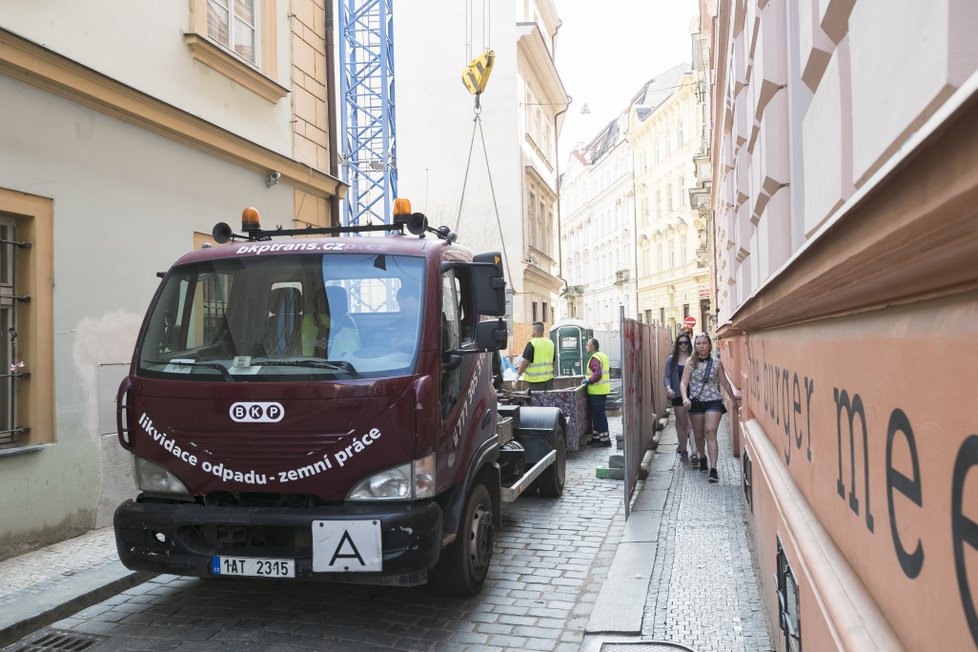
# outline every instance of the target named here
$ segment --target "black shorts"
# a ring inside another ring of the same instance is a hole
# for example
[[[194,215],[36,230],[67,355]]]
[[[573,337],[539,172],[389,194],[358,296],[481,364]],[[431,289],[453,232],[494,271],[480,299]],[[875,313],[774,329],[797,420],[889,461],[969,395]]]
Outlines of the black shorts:
[[[671,405],[675,407],[680,407],[683,405],[683,401],[681,397],[678,397],[671,399]]]
[[[689,414],[704,414],[708,412],[714,412],[723,414],[727,411],[722,400],[700,401],[692,401],[692,405],[689,409]]]

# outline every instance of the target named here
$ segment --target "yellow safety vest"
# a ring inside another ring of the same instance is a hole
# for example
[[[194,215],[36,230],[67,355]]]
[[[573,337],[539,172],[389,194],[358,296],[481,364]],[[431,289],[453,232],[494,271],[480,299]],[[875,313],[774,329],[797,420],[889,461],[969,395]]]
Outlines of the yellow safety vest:
[[[553,378],[554,345],[552,341],[546,338],[534,338],[529,341],[533,345],[534,354],[533,359],[526,369],[524,375],[524,379],[530,383],[541,383],[549,381]]]
[[[588,395],[608,395],[610,392],[610,365],[608,357],[600,351],[596,351],[588,361],[588,377],[590,377],[590,359],[597,358],[601,367],[601,376],[599,381],[595,383],[590,383],[586,386]]]
[[[302,344],[302,355],[307,356],[313,356],[340,357],[351,354],[359,349],[359,338],[356,330],[345,326],[334,327],[329,333],[328,352],[327,350],[327,342],[318,339],[325,336],[327,331],[330,327],[330,318],[325,316],[321,320],[321,325],[310,315],[306,314],[303,319],[301,332]]]

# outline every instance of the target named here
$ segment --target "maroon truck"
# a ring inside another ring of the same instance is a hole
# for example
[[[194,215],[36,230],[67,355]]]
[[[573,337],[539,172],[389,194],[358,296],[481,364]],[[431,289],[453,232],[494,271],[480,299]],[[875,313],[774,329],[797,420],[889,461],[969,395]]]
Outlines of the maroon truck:
[[[499,253],[472,256],[446,227],[433,230],[419,213],[395,216],[394,225],[262,231],[251,208],[245,211],[242,236],[220,223],[213,232],[220,245],[186,254],[166,273],[143,322],[130,369],[118,395],[119,442],[132,454],[139,495],[117,507],[114,522],[119,558],[131,569],[216,578],[231,576],[316,579],[411,586],[434,580],[444,592],[463,595],[478,592],[487,576],[501,504],[530,489],[559,498],[564,482],[566,421],[558,408],[528,407],[496,392],[493,357],[506,342],[503,271]],[[364,237],[364,231],[387,231],[387,237]]]

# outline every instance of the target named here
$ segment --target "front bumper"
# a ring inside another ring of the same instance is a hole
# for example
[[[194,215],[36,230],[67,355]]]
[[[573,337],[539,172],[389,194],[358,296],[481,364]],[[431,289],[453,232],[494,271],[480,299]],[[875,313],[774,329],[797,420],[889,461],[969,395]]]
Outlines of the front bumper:
[[[441,507],[433,501],[383,504],[351,504],[304,509],[253,507],[220,507],[183,503],[157,503],[128,500],[118,507],[113,518],[119,559],[129,569],[211,578],[211,556],[219,556],[294,559],[296,578],[376,584],[417,585],[427,581],[427,572],[438,560],[442,544],[443,516]],[[318,573],[313,571],[312,521],[317,520],[375,520],[381,523],[382,570],[378,572]]]

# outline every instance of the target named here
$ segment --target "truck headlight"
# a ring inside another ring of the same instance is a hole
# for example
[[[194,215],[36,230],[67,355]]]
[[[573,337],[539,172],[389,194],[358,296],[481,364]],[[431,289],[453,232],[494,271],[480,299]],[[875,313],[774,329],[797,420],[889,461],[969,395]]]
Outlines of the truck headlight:
[[[158,494],[177,494],[188,497],[189,493],[181,481],[158,464],[142,458],[133,456],[134,478],[139,489],[144,492]]]
[[[423,458],[376,473],[358,482],[348,493],[347,500],[410,500],[430,498],[435,495],[435,454],[431,453]]]

